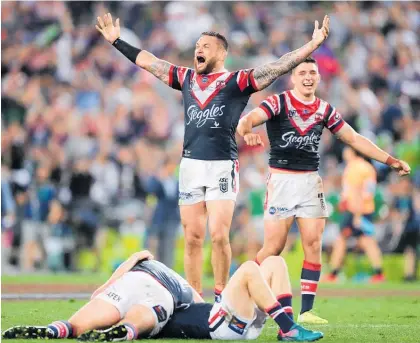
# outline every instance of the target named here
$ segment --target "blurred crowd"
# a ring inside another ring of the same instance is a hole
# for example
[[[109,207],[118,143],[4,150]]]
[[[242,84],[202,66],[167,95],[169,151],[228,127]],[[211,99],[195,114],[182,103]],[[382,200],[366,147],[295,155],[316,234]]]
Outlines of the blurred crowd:
[[[411,165],[412,177],[401,179],[390,173],[388,167],[375,163],[378,174],[376,224],[381,247],[386,252],[396,252],[403,233],[420,231],[420,2],[153,2],[149,1],[109,2],[74,1],[66,2],[21,1],[1,3],[2,82],[1,135],[2,254],[7,254],[5,264],[27,270],[46,267],[55,270],[74,270],[74,256],[84,246],[100,256],[101,234],[107,228],[144,237],[145,244],[154,248],[165,263],[172,265],[174,243],[179,232],[177,166],[182,148],[183,128],[183,111],[181,95],[131,63],[99,35],[95,28],[96,17],[108,12],[120,18],[123,39],[175,64],[192,66],[193,47],[201,32],[212,29],[226,35],[230,44],[227,66],[229,70],[251,67],[272,61],[310,40],[315,20],[321,20],[327,12],[331,17],[331,33],[327,41],[314,55],[319,64],[322,80],[318,95],[336,106],[349,124],[385,149]],[[265,181],[267,174],[267,151],[248,148],[238,139],[240,145],[241,189],[232,229],[234,255],[255,253],[262,241],[262,218]],[[323,135],[321,172],[323,176],[331,214],[324,241],[327,250],[338,233],[340,181],[343,164],[341,143],[327,132]],[[288,76],[283,76],[268,90],[252,95],[246,111],[256,106],[269,94],[290,87]]]

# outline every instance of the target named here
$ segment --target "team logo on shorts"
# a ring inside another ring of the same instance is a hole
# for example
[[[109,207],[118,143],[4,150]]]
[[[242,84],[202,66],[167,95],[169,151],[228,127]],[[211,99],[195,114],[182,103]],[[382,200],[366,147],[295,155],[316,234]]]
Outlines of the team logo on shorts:
[[[274,215],[276,212],[276,208],[274,207],[270,207],[269,210],[269,214]]]
[[[228,178],[220,178],[219,181],[219,186],[220,190],[222,193],[226,193],[228,190]]]
[[[155,312],[159,323],[166,321],[167,317],[167,313],[165,309],[161,305],[157,305],[153,307],[153,309]]]

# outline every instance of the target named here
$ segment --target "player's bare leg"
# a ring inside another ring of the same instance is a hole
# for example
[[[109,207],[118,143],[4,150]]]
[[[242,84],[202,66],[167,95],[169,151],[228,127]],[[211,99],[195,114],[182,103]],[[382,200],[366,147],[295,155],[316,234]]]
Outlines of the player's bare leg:
[[[212,244],[212,256],[211,258],[215,282],[215,294],[217,298],[226,286],[229,277],[229,273],[232,255],[230,243],[229,235],[235,204],[234,200],[214,200],[206,202],[209,220],[209,228]]]
[[[119,341],[136,340],[139,334],[150,333],[156,325],[156,317],[151,309],[142,305],[133,305],[130,309],[118,324],[109,328],[103,330],[97,329],[86,332],[77,338],[82,341]]]
[[[270,315],[280,327],[279,338],[286,338],[291,341],[311,341],[319,339],[323,337],[323,333],[309,331],[297,325],[286,313],[282,307],[278,302],[268,283],[265,278],[269,279],[270,283],[279,291],[290,291],[290,282],[288,277],[283,278],[284,273],[288,273],[284,263],[276,266],[274,262],[278,263],[280,259],[284,262],[282,258],[268,261],[263,275],[263,270],[254,262],[250,261],[245,262],[234,274],[223,292],[223,300],[230,308],[234,310],[235,315],[247,321],[254,319],[256,306],[262,311]]]
[[[337,275],[343,264],[346,255],[347,245],[347,241],[343,234],[340,234],[334,243],[329,264],[330,264],[331,273],[326,276],[323,280],[323,282],[337,282]]]
[[[288,269],[287,265],[283,257],[279,256],[269,256],[260,266],[260,268],[264,278],[269,285],[271,290],[275,296],[278,302],[280,303],[284,310],[289,316],[293,321],[292,296],[292,292]]]
[[[359,245],[366,254],[374,270],[375,274],[371,279],[372,282],[380,282],[385,281],[382,271],[383,262],[382,257],[382,253],[379,247],[377,242],[374,237],[363,235],[359,239]]]
[[[198,293],[202,293],[202,281],[203,259],[203,247],[206,230],[206,221],[207,219],[205,203],[203,201],[192,205],[181,205],[180,208],[181,221],[183,226],[185,238],[185,243],[184,264],[187,281]]]
[[[19,326],[8,329],[2,335],[3,338],[60,338],[66,338],[77,337],[84,332],[89,330],[112,326],[120,321],[120,313],[116,307],[101,299],[93,299],[76,312],[68,321],[56,321],[47,326]]]
[[[322,234],[324,230],[326,220],[323,218],[297,218],[297,222],[301,236],[305,259],[302,270],[301,277],[301,289],[302,305],[299,317],[298,318],[298,322],[312,324],[326,324],[328,321],[315,315],[311,312],[314,302],[321,271]]]
[[[294,220],[294,217],[291,217],[283,219],[264,220],[264,241],[262,249],[258,252],[256,261],[261,264],[267,257],[272,256],[276,256],[280,254],[283,250],[287,240],[287,236],[292,224]]]

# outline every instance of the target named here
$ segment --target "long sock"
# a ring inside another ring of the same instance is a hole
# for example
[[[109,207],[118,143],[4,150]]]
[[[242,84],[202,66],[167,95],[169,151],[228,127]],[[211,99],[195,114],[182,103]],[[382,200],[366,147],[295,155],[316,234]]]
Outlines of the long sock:
[[[138,336],[138,332],[135,327],[132,324],[126,323],[121,324],[124,325],[127,331],[126,341],[127,340],[136,340]]]
[[[277,296],[277,300],[280,304],[284,310],[287,315],[289,316],[291,320],[293,320],[293,316],[292,299],[292,294],[283,294]]]
[[[301,274],[301,294],[302,302],[301,313],[309,311],[313,308],[314,301],[321,272],[321,264],[317,264],[304,261]]]
[[[221,300],[221,296],[222,290],[221,290],[217,288],[215,288],[214,291],[215,302],[218,302],[218,304]]]
[[[67,321],[56,321],[48,325],[48,329],[50,329],[54,336],[54,338],[67,338],[72,337],[73,333],[73,329],[71,324]]]
[[[278,325],[283,333],[287,333],[295,323],[290,318],[285,312],[280,303],[276,302],[274,305],[264,311],[269,314],[271,318],[275,319],[274,320]]]

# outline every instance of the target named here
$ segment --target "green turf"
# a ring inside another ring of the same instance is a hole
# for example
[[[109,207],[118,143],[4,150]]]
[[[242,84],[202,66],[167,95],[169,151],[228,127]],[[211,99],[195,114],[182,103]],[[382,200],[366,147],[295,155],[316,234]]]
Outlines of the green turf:
[[[412,297],[382,297],[380,298],[318,298],[317,303],[318,313],[329,320],[331,324],[324,326],[313,326],[312,328],[324,331],[325,337],[322,342],[356,343],[360,342],[367,343],[383,342],[392,343],[418,343],[420,335],[420,299]],[[2,330],[14,325],[23,325],[27,324],[38,325],[44,325],[54,320],[67,318],[85,302],[77,301],[2,301]],[[274,341],[277,331],[275,323],[271,320],[267,322],[265,330],[257,341],[264,342]],[[298,299],[294,304],[295,311],[299,308]],[[160,342],[168,341],[173,342],[182,342],[177,340],[160,340]],[[192,343],[200,341],[188,340]],[[17,339],[12,342],[19,342]]]

